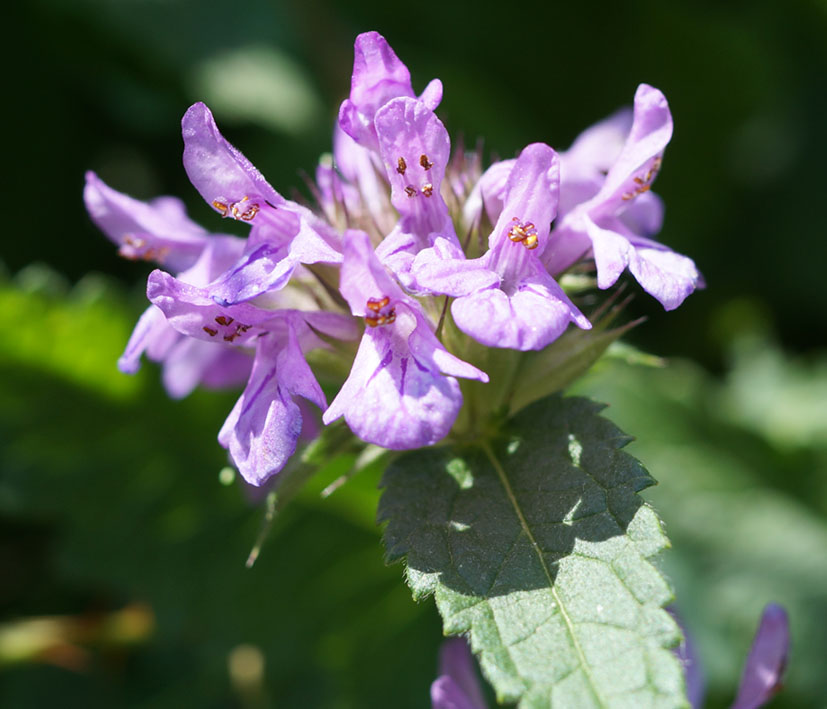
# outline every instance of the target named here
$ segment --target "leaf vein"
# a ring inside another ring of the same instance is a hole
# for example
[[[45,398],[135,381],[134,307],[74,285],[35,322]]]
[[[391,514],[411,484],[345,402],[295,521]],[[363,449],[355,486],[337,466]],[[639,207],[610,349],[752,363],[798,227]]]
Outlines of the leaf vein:
[[[590,689],[598,703],[603,706],[607,706],[606,702],[602,697],[591,674],[584,652],[575,632],[574,625],[556,591],[551,573],[547,565],[542,551],[534,538],[526,521],[525,517],[510,485],[507,475],[491,447],[487,442],[483,441],[481,445],[494,468],[519,519],[524,532],[535,550],[543,570],[547,578],[551,592],[558,606],[579,661],[587,680]]]

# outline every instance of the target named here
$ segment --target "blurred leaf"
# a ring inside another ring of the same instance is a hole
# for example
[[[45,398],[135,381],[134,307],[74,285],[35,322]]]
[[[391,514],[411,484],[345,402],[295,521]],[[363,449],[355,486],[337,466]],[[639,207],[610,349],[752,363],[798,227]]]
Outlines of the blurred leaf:
[[[214,438],[236,395],[199,391],[182,401],[169,401],[158,383],[157,368],[148,363],[146,376],[132,378],[117,372],[114,365],[138,313],[112,288],[85,299],[80,292],[30,288],[28,292],[3,283],[0,299],[19,322],[25,338],[0,342],[0,526],[0,612],[24,620],[46,615],[80,616],[112,612],[131,603],[144,603],[156,617],[156,633],[148,644],[136,648],[98,647],[83,672],[29,664],[4,671],[0,685],[1,706],[169,707],[242,705],[227,667],[238,646],[255,646],[264,658],[262,694],[279,706],[348,707],[379,706],[419,707],[426,699],[439,641],[438,621],[431,607],[413,605],[397,571],[384,566],[374,520],[379,469],[367,469],[326,501],[317,492],[352,465],[356,454],[326,456],[312,485],[276,518],[266,551],[251,571],[243,565],[260,528],[261,510],[241,483],[228,486],[218,480],[227,457]],[[28,323],[19,313],[39,318]]]
[[[229,119],[254,121],[263,126],[294,135],[304,133],[313,128],[323,109],[322,102],[317,96],[303,67],[283,52],[272,46],[245,46],[212,56],[201,63],[194,72],[194,95],[201,97],[216,111]]]
[[[50,373],[110,397],[123,399],[136,392],[138,385],[136,379],[122,375],[116,368],[116,360],[128,340],[131,328],[122,297],[113,292],[113,287],[100,277],[88,276],[70,290],[62,277],[47,267],[35,265],[21,271],[14,281],[0,280],[0,317],[5,322],[14,323],[14,329],[0,340],[0,363],[21,365]]]
[[[725,387],[721,393],[721,402],[730,418],[755,431],[776,445],[786,448],[811,445],[827,446],[827,358],[810,362],[788,358],[767,338],[743,337],[733,343],[733,366]]]
[[[635,494],[654,482],[636,460],[619,450],[630,440],[608,421],[596,415],[600,406],[586,400],[554,397],[528,407],[511,422],[506,440],[490,446],[413,451],[391,464],[384,477],[379,519],[387,522],[385,541],[390,560],[406,557],[406,577],[417,600],[433,593],[448,635],[470,633],[470,642],[501,701],[517,701],[524,707],[648,705],[677,706],[684,704],[682,669],[669,649],[679,641],[679,631],[662,606],[672,598],[669,586],[649,560],[668,544],[655,513]]]
[[[767,344],[762,342],[753,353],[743,352],[737,361],[741,363],[723,384],[689,363],[676,361],[663,370],[643,370],[614,362],[589,374],[577,387],[577,391],[613,401],[612,414],[620,426],[633,427],[640,436],[630,447],[660,479],[660,485],[647,494],[667,521],[674,548],[663,562],[677,589],[677,605],[698,647],[709,687],[709,706],[728,706],[735,692],[743,661],[764,604],[773,601],[785,605],[791,617],[793,652],[785,688],[772,706],[816,706],[827,693],[823,662],[827,647],[822,629],[827,621],[827,556],[827,526],[822,512],[827,508],[827,459],[820,441],[810,437],[811,448],[775,447],[775,437],[763,439],[763,428],[753,424],[756,418],[774,415],[762,408],[732,420],[727,403],[736,388],[747,385],[746,373],[767,356]],[[783,391],[790,372],[799,367],[776,352],[772,355],[776,365],[750,381],[758,398],[764,389]],[[824,366],[823,359],[810,365],[813,372]]]

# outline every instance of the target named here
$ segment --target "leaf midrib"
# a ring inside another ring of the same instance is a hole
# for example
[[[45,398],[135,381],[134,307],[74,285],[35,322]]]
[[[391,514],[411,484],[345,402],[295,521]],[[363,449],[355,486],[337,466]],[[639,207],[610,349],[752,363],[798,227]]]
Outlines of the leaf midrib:
[[[514,493],[504,469],[488,442],[483,440],[481,446],[495,470],[520,522],[521,526],[537,556],[548,581],[549,588],[554,599],[557,604],[591,691],[599,705],[603,707],[608,706],[600,694],[595,683],[591,670],[574,630],[574,625],[562,601],[555,588],[553,579],[542,552],[529,527]]]

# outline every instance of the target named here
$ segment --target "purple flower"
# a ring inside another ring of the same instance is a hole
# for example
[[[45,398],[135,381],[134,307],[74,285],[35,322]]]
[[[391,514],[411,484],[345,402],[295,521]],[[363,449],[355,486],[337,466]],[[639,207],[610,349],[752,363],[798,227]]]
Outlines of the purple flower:
[[[355,41],[353,70],[350,96],[340,106],[339,123],[343,130],[359,144],[377,152],[379,148],[374,120],[378,111],[391,99],[399,97],[415,98],[408,69],[398,58],[386,40],[376,32],[368,32],[359,35]],[[434,78],[418,99],[428,108],[434,111],[442,99],[442,82]]]
[[[683,636],[681,644],[673,650],[683,668],[687,694],[692,709],[698,709],[702,707],[706,686],[705,676],[696,645],[681,617],[674,606],[667,608],[667,610],[680,627]]]
[[[408,98],[396,98],[385,104],[376,114],[375,124],[379,139],[382,159],[391,188],[391,201],[401,217],[396,226],[375,251],[380,260],[392,270],[406,288],[413,291],[423,290],[410,272],[415,257],[421,250],[433,246],[436,239],[440,238],[443,250],[447,250],[455,258],[464,258],[448,208],[440,192],[450,154],[450,140],[446,129],[430,108],[419,100]]]
[[[509,176],[516,162],[516,158],[493,163],[483,174],[474,186],[463,207],[463,215],[464,221],[468,226],[478,224],[484,209],[491,223],[497,222],[503,210],[506,187]]]
[[[328,424],[343,416],[353,432],[365,441],[393,449],[407,449],[434,444],[447,435],[461,407],[462,397],[456,376],[487,381],[487,375],[449,353],[437,338],[417,301],[406,295],[383,268],[373,251],[368,235],[363,232],[350,231],[345,234],[345,247],[340,289],[355,316],[363,317],[367,326],[349,376],[323,417],[324,424]]]
[[[648,238],[660,228],[662,208],[658,200],[651,197],[648,193],[661,165],[663,152],[672,135],[672,119],[665,97],[655,88],[642,83],[635,94],[633,123],[624,144],[596,194],[571,207],[570,203],[587,195],[590,189],[589,171],[600,170],[599,144],[606,145],[605,153],[610,155],[616,142],[617,130],[626,120],[622,113],[606,122],[592,136],[582,136],[585,145],[576,143],[564,167],[571,175],[567,209],[552,233],[549,245],[543,258],[550,273],[559,273],[590,250],[596,263],[598,286],[603,289],[612,286],[627,267],[645,290],[659,300],[667,310],[677,308],[691,292],[702,285],[702,279],[693,262]],[[562,178],[564,186],[568,179],[564,170]]]
[[[211,235],[188,218],[183,204],[173,197],[162,197],[146,203],[131,198],[110,188],[92,172],[87,172],[84,196],[87,210],[95,223],[119,248],[125,258],[153,261],[179,272],[182,281],[192,284],[206,284],[232,264],[242,254],[243,240],[228,235]],[[141,356],[145,353],[150,360],[163,363],[163,382],[169,394],[176,399],[186,396],[200,383],[213,388],[223,388],[243,383],[250,371],[251,360],[246,354],[221,346],[186,340],[168,324],[162,312],[152,304],[140,318],[118,363],[119,369],[126,373],[135,373],[139,369]]]
[[[181,201],[173,197],[159,197],[147,203],[132,198],[109,187],[94,172],[88,171],[85,176],[84,199],[88,213],[94,222],[112,242],[119,246],[119,255],[131,260],[144,260],[157,263],[176,272],[181,272],[193,266],[211,237],[206,230],[190,220]]]
[[[228,450],[234,463],[245,480],[258,487],[274,474],[281,470],[295,450],[303,429],[303,418],[296,397],[302,397],[322,409],[326,408],[326,399],[304,357],[302,342],[311,347],[316,337],[305,321],[296,316],[285,319],[285,332],[271,331],[257,339],[255,360],[247,386],[222,427],[218,437],[219,443]]]
[[[119,365],[126,371],[136,371],[142,354],[164,362],[164,384],[175,397],[188,393],[199,381],[212,387],[247,380],[246,388],[218,436],[246,480],[258,486],[284,466],[304,427],[300,410],[308,401],[324,409],[326,401],[304,355],[323,346],[340,355],[352,350],[332,340],[356,339],[358,316],[367,325],[349,373],[322,420],[327,424],[343,416],[355,434],[366,441],[397,450],[434,444],[449,434],[463,401],[458,377],[487,381],[488,375],[447,351],[433,323],[452,298],[449,343],[468,353],[456,328],[487,346],[540,351],[573,323],[586,330],[592,326],[553,278],[583,256],[594,255],[600,288],[613,284],[626,266],[668,307],[674,307],[699,281],[693,263],[648,239],[661,226],[662,204],[648,190],[672,131],[664,97],[648,86],[639,88],[634,115],[619,113],[583,134],[561,158],[546,144],[529,144],[516,159],[498,162],[482,174],[482,153],[451,152],[450,137],[434,111],[442,99],[442,83],[435,78],[417,98],[407,69],[380,34],[369,32],[357,37],[350,96],[342,103],[334,133],[333,160],[322,160],[309,187],[318,204],[314,209],[284,198],[219,131],[208,107],[196,102],[183,116],[184,166],[193,185],[217,214],[249,224],[248,239],[210,235],[187,219],[180,203],[167,197],[145,205],[115,192],[90,175],[86,196],[91,215],[127,257],[153,259],[167,269],[150,274],[147,293],[152,305],[140,319]],[[494,226],[482,257],[467,259],[456,230],[458,224],[467,240],[480,228],[484,209]],[[341,379],[346,368],[319,357],[329,377]]]
[[[769,604],[764,611],[743,670],[738,694],[732,709],[755,709],[765,704],[779,691],[786,666],[790,643],[788,616],[784,608],[776,604]]]
[[[350,217],[361,217],[360,221],[349,220],[349,224],[362,223],[367,228],[374,225],[380,238],[392,229],[396,218],[391,205],[387,179],[378,153],[357,143],[343,130],[337,121],[334,130],[334,159],[336,167],[347,180],[357,189],[361,201],[356,209],[351,209]]]
[[[786,666],[790,643],[789,623],[786,611],[778,604],[767,604],[744,666],[737,697],[731,709],[756,709],[764,705],[779,691]],[[693,709],[702,709],[705,687],[702,664],[690,634],[673,609],[669,610],[681,626],[685,640],[675,652],[683,664],[688,696]]]
[[[480,684],[475,671],[473,658],[465,638],[449,638],[443,642],[440,652],[439,675],[431,686],[432,709],[487,709]]]
[[[556,213],[559,179],[557,154],[547,145],[536,143],[525,148],[508,174],[503,200],[503,207],[489,240],[489,251],[479,259],[467,260],[454,258],[452,243],[438,238],[434,247],[420,253],[414,263],[413,270],[418,283],[432,291],[456,297],[451,309],[456,324],[464,332],[486,345],[524,350],[542,349],[560,335],[571,321],[586,330],[592,326],[549,274],[540,259],[548,240],[550,224]]]
[[[247,302],[228,305],[218,304],[211,295],[210,287],[194,287],[161,271],[154,271],[149,277],[147,293],[150,301],[163,312],[171,326],[184,335],[208,342],[225,342],[237,348],[255,348],[255,358],[246,388],[222,427],[218,441],[228,449],[234,463],[246,481],[258,487],[282,468],[295,450],[303,426],[301,412],[295,398],[301,396],[324,410],[326,400],[304,357],[309,350],[327,346],[317,333],[339,339],[353,339],[357,333],[353,319],[339,313],[288,309],[270,310]],[[284,292],[277,294],[285,301],[290,294]]]
[[[212,289],[216,300],[227,304],[245,301],[267,292],[283,288],[299,264],[336,263],[341,262],[340,237],[333,228],[307,208],[285,199],[271,187],[258,170],[220,134],[209,109],[202,103],[196,103],[187,112],[182,121],[184,144],[184,165],[191,181],[202,196],[221,216],[249,223],[252,228],[242,257],[235,266],[227,271]]]

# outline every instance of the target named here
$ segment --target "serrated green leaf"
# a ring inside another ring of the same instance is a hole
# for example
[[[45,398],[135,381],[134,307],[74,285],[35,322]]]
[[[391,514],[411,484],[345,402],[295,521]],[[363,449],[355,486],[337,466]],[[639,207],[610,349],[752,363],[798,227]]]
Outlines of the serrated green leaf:
[[[637,460],[620,450],[630,439],[597,413],[602,407],[585,399],[552,397],[530,406],[512,420],[503,438],[494,444],[415,451],[394,461],[385,474],[378,518],[387,523],[384,536],[389,559],[406,558],[407,579],[416,600],[433,593],[448,636],[466,633],[500,701],[519,701],[521,707],[685,707],[682,671],[670,649],[679,641],[680,632],[662,606],[671,600],[670,587],[649,559],[669,544],[656,515],[636,493],[654,483]]]

